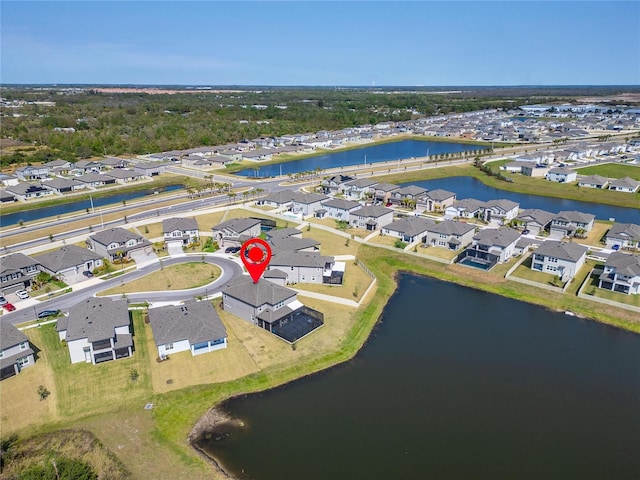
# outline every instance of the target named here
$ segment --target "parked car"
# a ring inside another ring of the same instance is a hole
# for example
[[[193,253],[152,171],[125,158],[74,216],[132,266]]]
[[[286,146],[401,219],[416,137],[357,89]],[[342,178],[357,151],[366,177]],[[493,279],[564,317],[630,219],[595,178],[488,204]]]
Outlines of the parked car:
[[[232,246],[231,247],[227,247],[225,250],[225,253],[236,253],[240,251],[240,247]]]
[[[4,296],[0,296],[0,306],[7,304],[8,302]]]
[[[49,317],[58,315],[60,312],[60,310],[44,310],[40,312],[37,315],[39,319],[41,319]]]
[[[10,303],[6,303],[1,307],[3,308],[9,312],[11,312],[15,310],[16,309],[14,305]]]
[[[19,290],[15,292],[19,299],[25,299],[29,298],[29,293],[25,290]]]
[[[94,275],[91,271],[87,270],[85,271],[83,271],[83,275],[88,278],[90,278],[94,276]]]
[[[522,232],[523,235],[526,235],[530,233],[530,230],[526,229],[525,228]]]

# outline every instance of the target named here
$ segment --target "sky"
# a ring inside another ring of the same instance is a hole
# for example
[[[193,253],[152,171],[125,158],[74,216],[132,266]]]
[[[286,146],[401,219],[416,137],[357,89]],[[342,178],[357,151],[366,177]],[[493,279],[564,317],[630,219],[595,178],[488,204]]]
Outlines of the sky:
[[[179,1],[0,1],[0,83],[74,84],[343,86],[586,85],[640,85],[640,1],[472,1],[468,2],[404,1]]]

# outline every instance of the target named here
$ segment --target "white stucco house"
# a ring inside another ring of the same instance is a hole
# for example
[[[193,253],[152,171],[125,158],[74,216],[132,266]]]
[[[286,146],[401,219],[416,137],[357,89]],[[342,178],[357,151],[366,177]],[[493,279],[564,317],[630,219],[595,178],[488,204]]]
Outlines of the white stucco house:
[[[628,294],[640,294],[640,255],[635,255],[619,252],[614,252],[608,258],[605,264],[603,272],[600,276],[599,281],[599,287],[621,293]]]
[[[550,273],[559,277],[564,281],[572,279],[584,264],[588,248],[577,243],[548,240],[542,243],[532,254],[531,269],[546,273]]]

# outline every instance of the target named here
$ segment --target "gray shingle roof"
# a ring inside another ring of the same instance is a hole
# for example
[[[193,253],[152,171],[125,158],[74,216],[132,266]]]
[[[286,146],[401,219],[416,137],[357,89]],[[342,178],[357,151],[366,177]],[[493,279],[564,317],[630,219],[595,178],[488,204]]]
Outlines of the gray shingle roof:
[[[504,248],[515,242],[520,236],[520,232],[510,228],[506,228],[502,229],[483,229],[473,237],[479,244],[492,246],[496,246]]]
[[[475,225],[454,220],[446,220],[446,221],[434,224],[429,230],[431,232],[440,234],[451,235],[463,235],[475,229]]]
[[[516,218],[522,221],[534,221],[542,226],[546,225],[554,218],[555,214],[550,212],[538,209],[527,209],[520,212],[520,213]]]
[[[268,232],[267,235],[270,240],[277,239],[282,239],[286,238],[295,237],[301,238],[302,233],[300,230],[293,228],[282,228],[280,229],[274,229]]]
[[[621,252],[615,252],[610,254],[605,264],[607,267],[615,267],[616,273],[629,276],[640,276],[640,255],[634,255]]]
[[[535,251],[536,254],[575,262],[588,252],[588,248],[582,245],[576,243],[547,240],[542,243]]]
[[[187,339],[191,345],[227,337],[227,332],[219,317],[217,312],[210,302],[190,300],[179,306],[172,305],[149,309],[148,314],[156,345],[162,345]]]
[[[6,269],[13,269],[17,270],[38,264],[39,262],[28,256],[21,253],[14,253],[1,258],[0,259],[0,271],[4,271]]]
[[[337,209],[350,210],[361,206],[361,204],[355,201],[345,199],[337,198],[333,198],[329,200],[321,203],[323,206]]]
[[[361,208],[350,213],[356,216],[377,218],[387,214],[393,212],[393,210],[380,206],[376,205],[370,205]]]
[[[163,220],[163,233],[169,233],[178,230],[183,231],[198,230],[198,224],[196,218],[169,218]]]
[[[232,231],[236,233],[236,234],[240,234],[253,227],[253,226],[261,224],[261,221],[257,219],[247,218],[234,218],[236,219],[231,219],[214,226],[212,230],[216,231],[217,230],[227,229]]]
[[[324,268],[327,263],[333,263],[333,257],[323,256],[314,252],[301,252],[283,251],[274,253],[271,259],[270,264],[271,267],[283,266],[286,267],[301,267]]]
[[[407,217],[394,221],[383,228],[403,234],[413,236],[425,232],[435,226],[435,221],[419,217]]]
[[[279,204],[283,204],[291,202],[295,196],[295,192],[291,190],[283,190],[285,191],[274,192],[266,196],[261,200],[271,202]]]
[[[630,240],[640,241],[640,225],[629,223],[615,223],[607,233],[606,236],[612,238],[621,238],[625,239]]]
[[[96,260],[101,258],[101,256],[88,250],[75,245],[68,245],[53,251],[39,255],[33,257],[35,260],[50,271],[57,272],[83,264],[87,261]]]
[[[321,202],[329,198],[329,197],[323,194],[311,193],[307,193],[295,192],[293,198],[293,202],[305,205],[309,205],[314,203]]]
[[[464,199],[458,200],[452,205],[460,210],[464,210],[468,211],[473,212],[485,206],[485,202],[472,198],[468,198]]]
[[[139,235],[129,231],[122,228],[114,228],[102,231],[95,234],[89,237],[98,243],[107,246],[112,243],[126,244],[126,242],[132,239],[138,240],[144,238]]]
[[[410,195],[414,197],[421,195],[427,192],[427,189],[425,188],[414,185],[409,185],[399,189],[394,192],[394,194],[400,194],[403,196]]]
[[[371,187],[375,185],[377,185],[377,181],[374,180],[361,178],[362,179],[358,179],[351,181],[347,182],[347,185],[352,186],[358,188],[362,188]]]
[[[587,224],[595,219],[595,215],[587,213],[576,211],[562,211],[555,215],[553,220],[561,220],[569,222],[578,223],[583,223]]]
[[[122,299],[112,300],[108,298],[95,297],[91,297],[71,307],[68,318],[66,338],[67,342],[84,338],[87,338],[89,342],[94,342],[111,338],[115,338],[115,328],[125,326],[129,326],[130,320],[127,303],[127,299]]]
[[[311,238],[304,238],[289,237],[285,238],[272,238],[270,241],[273,250],[281,252],[285,251],[289,251],[293,252],[319,246],[320,242]]]
[[[513,210],[514,208],[518,208],[519,204],[513,201],[506,199],[497,199],[495,200],[491,200],[485,203],[485,208],[490,208],[497,207],[507,212]]]
[[[18,344],[28,340],[27,336],[19,330],[13,325],[7,322],[0,322],[0,350],[5,350]]]
[[[379,183],[375,185],[375,190],[377,191],[381,191],[386,193],[402,188],[398,185],[389,183]]]
[[[610,187],[612,186],[616,187],[629,188],[633,189],[638,187],[640,184],[640,182],[637,181],[629,177],[623,177],[625,178],[615,179],[610,182]]]
[[[223,289],[223,293],[231,297],[254,307],[258,307],[267,304],[272,306],[282,301],[295,297],[298,294],[293,290],[278,285],[263,279],[259,280],[257,284],[249,277],[243,275],[228,285]]]
[[[42,183],[45,186],[55,189],[61,189],[70,188],[83,184],[75,179],[61,178],[53,178],[55,179],[48,180]]]
[[[457,195],[453,192],[442,189],[436,189],[427,192],[425,197],[432,199],[433,201],[440,202],[448,199]]]

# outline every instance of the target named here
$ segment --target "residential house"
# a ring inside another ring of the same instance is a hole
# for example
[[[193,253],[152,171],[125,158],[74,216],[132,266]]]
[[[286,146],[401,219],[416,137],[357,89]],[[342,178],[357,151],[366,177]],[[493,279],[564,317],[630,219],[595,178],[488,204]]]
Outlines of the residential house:
[[[1,191],[0,189],[0,203],[14,202],[18,201],[16,195],[6,191],[6,190],[2,189]]]
[[[287,274],[286,284],[308,283],[317,284],[329,283],[329,279],[335,262],[333,257],[320,255],[319,253],[311,252],[285,251],[276,251],[271,258],[268,268],[280,270]],[[325,275],[327,278],[325,282]]]
[[[535,177],[539,178],[546,177],[550,169],[549,167],[534,163],[529,164],[531,165],[523,165],[521,168],[521,173],[526,176]]]
[[[640,294],[640,255],[635,255],[619,252],[613,252],[607,259],[602,273],[599,279],[599,287],[621,293],[628,294]]]
[[[107,258],[110,261],[121,258],[131,258],[132,254],[143,252],[151,246],[151,242],[141,235],[129,231],[122,228],[113,228],[96,233],[87,239],[88,248],[103,258]]]
[[[548,229],[555,214],[550,212],[538,209],[525,209],[520,212],[516,218],[517,221],[524,226],[524,229],[528,230],[532,234],[537,235]]]
[[[90,297],[70,308],[68,317],[60,317],[57,322],[56,329],[61,340],[65,340],[70,354],[71,363],[85,362],[95,364],[132,356],[133,350],[133,342],[130,328],[131,320],[126,299],[111,300],[105,297]]]
[[[148,309],[148,316],[160,360],[168,355],[184,351],[190,351],[192,356],[227,348],[227,332],[217,312],[210,301],[203,301],[187,300],[181,305],[170,305]]]
[[[132,169],[117,168],[119,169],[110,170],[104,173],[103,176],[112,178],[118,183],[126,183],[141,180],[144,176]]]
[[[395,237],[404,242],[411,243],[422,240],[423,242],[429,228],[435,225],[435,221],[419,217],[405,217],[390,223],[382,227],[381,231],[381,235],[386,235]]]
[[[169,164],[152,162],[150,163],[138,163],[134,165],[134,169],[136,173],[149,177],[159,176],[160,175],[166,173],[166,169],[171,165]]]
[[[418,199],[418,205],[421,206],[423,205],[426,212],[444,212],[446,208],[453,205],[456,199],[456,193],[441,189],[427,191],[421,198]]]
[[[581,177],[578,181],[578,186],[583,187],[601,189],[605,189],[609,183],[608,179],[598,175],[590,175]]]
[[[562,211],[553,217],[550,227],[550,235],[552,239],[557,239],[574,236],[581,238],[586,237],[591,230],[595,220],[595,216],[591,214],[574,211]]]
[[[354,180],[344,183],[341,191],[347,198],[356,200],[369,199],[373,198],[377,181],[370,179],[365,179],[363,178]]]
[[[604,239],[607,247],[614,249],[627,249],[640,248],[640,225],[629,223],[621,223],[615,222],[606,234]]]
[[[384,183],[378,183],[373,187],[375,188],[373,202],[379,204],[386,205],[390,202],[390,198],[394,191],[396,191],[401,188],[399,185],[392,184],[383,182]]]
[[[31,346],[27,336],[13,325],[5,321],[0,323],[0,380],[4,380],[10,377],[17,375],[23,368],[27,368],[35,363],[34,351]]]
[[[350,176],[344,175],[333,175],[335,176],[328,177],[322,180],[321,184],[324,194],[332,194],[341,193],[343,189],[345,184],[349,182],[354,180],[354,178]]]
[[[83,183],[89,187],[95,188],[106,185],[111,185],[116,183],[116,178],[105,174],[95,173],[91,172],[76,177],[76,180]]]
[[[38,262],[42,271],[58,278],[68,284],[73,284],[85,279],[83,271],[91,271],[103,265],[103,259],[99,254],[80,247],[76,245],[66,245],[58,249],[49,252],[33,256],[34,260]]]
[[[585,263],[588,248],[577,243],[548,240],[543,242],[532,254],[531,269],[546,273],[550,273],[559,277],[564,281],[571,280]]]
[[[54,191],[55,192],[60,194],[67,193],[86,188],[86,184],[81,182],[74,178],[61,178],[57,177],[43,182],[42,185],[43,186]]]
[[[503,228],[497,229],[490,228],[483,229],[473,236],[472,245],[464,252],[468,252],[467,256],[475,257],[490,261],[492,263],[502,263],[509,260],[515,253],[515,247],[517,242],[520,237],[520,232],[510,228]]]
[[[72,169],[71,168],[71,173],[77,176],[93,173],[97,174],[101,172],[104,168],[104,164],[100,161],[86,160],[80,160],[75,162]]]
[[[66,175],[72,169],[73,165],[71,162],[65,160],[59,159],[55,159],[57,160],[49,161],[42,166],[49,168],[49,175]]]
[[[369,205],[350,212],[350,217],[349,219],[350,225],[356,228],[361,228],[372,231],[385,226],[393,221],[393,210],[377,205]]]
[[[198,224],[195,218],[170,218],[162,220],[164,241],[167,247],[171,244],[175,244],[178,246],[188,245],[197,241],[199,237],[199,229]]]
[[[243,319],[280,337],[289,342],[294,342],[324,324],[323,314],[305,306],[297,299],[297,292],[264,279],[254,283],[249,276],[241,276],[225,287],[222,291],[224,311]]]
[[[294,192],[295,194],[292,200],[292,212],[304,215],[302,216],[313,215],[317,211],[323,208],[322,202],[330,198],[323,194]]]
[[[463,248],[472,243],[476,229],[475,225],[454,220],[446,220],[442,222],[435,222],[428,228],[427,233],[423,240],[423,244],[425,245],[456,250]]]
[[[234,218],[226,221],[212,227],[212,237],[214,242],[217,242],[220,247],[227,245],[238,246],[245,242],[247,239],[258,237],[261,232],[261,220],[254,218]]]
[[[573,170],[563,167],[555,167],[550,169],[546,176],[547,180],[556,182],[561,183],[569,183],[575,181],[577,177],[577,173]]]
[[[362,207],[362,205],[356,201],[339,198],[332,198],[332,199],[322,202],[322,209],[316,212],[316,216],[322,216],[320,217],[328,216],[337,220],[349,222],[351,213],[352,212]]]
[[[294,198],[297,193],[291,190],[282,190],[284,191],[273,192],[259,200],[257,204],[270,206],[278,208],[287,208],[291,207]]]
[[[284,252],[288,251],[295,252],[318,252],[321,243],[316,240],[311,238],[302,238],[302,232],[294,228],[283,228],[285,229],[272,230],[267,234],[267,238],[272,247],[272,251],[277,251]]]
[[[12,194],[20,200],[25,201],[31,198],[36,198],[38,197],[52,195],[54,192],[51,190],[40,185],[29,183],[24,182],[14,186],[10,186],[6,188],[6,191]]]
[[[467,219],[481,217],[486,202],[472,198],[455,200],[453,204],[445,209],[445,214],[447,218],[465,218]]]
[[[32,278],[36,276],[40,271],[38,261],[21,253],[14,253],[1,258],[0,261],[0,294],[4,295],[30,287]]]
[[[20,180],[24,182],[29,181],[40,180],[48,178],[50,174],[50,170],[48,166],[42,165],[38,166],[28,165],[24,167],[20,167],[15,170],[15,174],[18,178]]]
[[[631,193],[635,193],[640,187],[640,182],[637,181],[629,177],[623,177],[625,178],[611,180],[607,189],[622,192]]]
[[[19,184],[19,180],[16,176],[8,174],[2,173],[0,173],[0,184],[5,187],[10,186],[14,186]]]
[[[111,169],[123,169],[128,168],[131,163],[130,161],[121,158],[113,157],[106,157],[100,160],[100,162],[103,165]]]
[[[483,216],[486,221],[497,223],[501,225],[505,225],[518,216],[519,204],[507,199],[499,199],[495,200],[491,200],[485,203],[483,212]]]
[[[407,185],[409,186],[402,187],[396,190],[391,193],[390,200],[393,204],[405,206],[409,208],[413,208],[417,205],[418,201],[423,195],[427,193],[427,189],[414,185]]]

